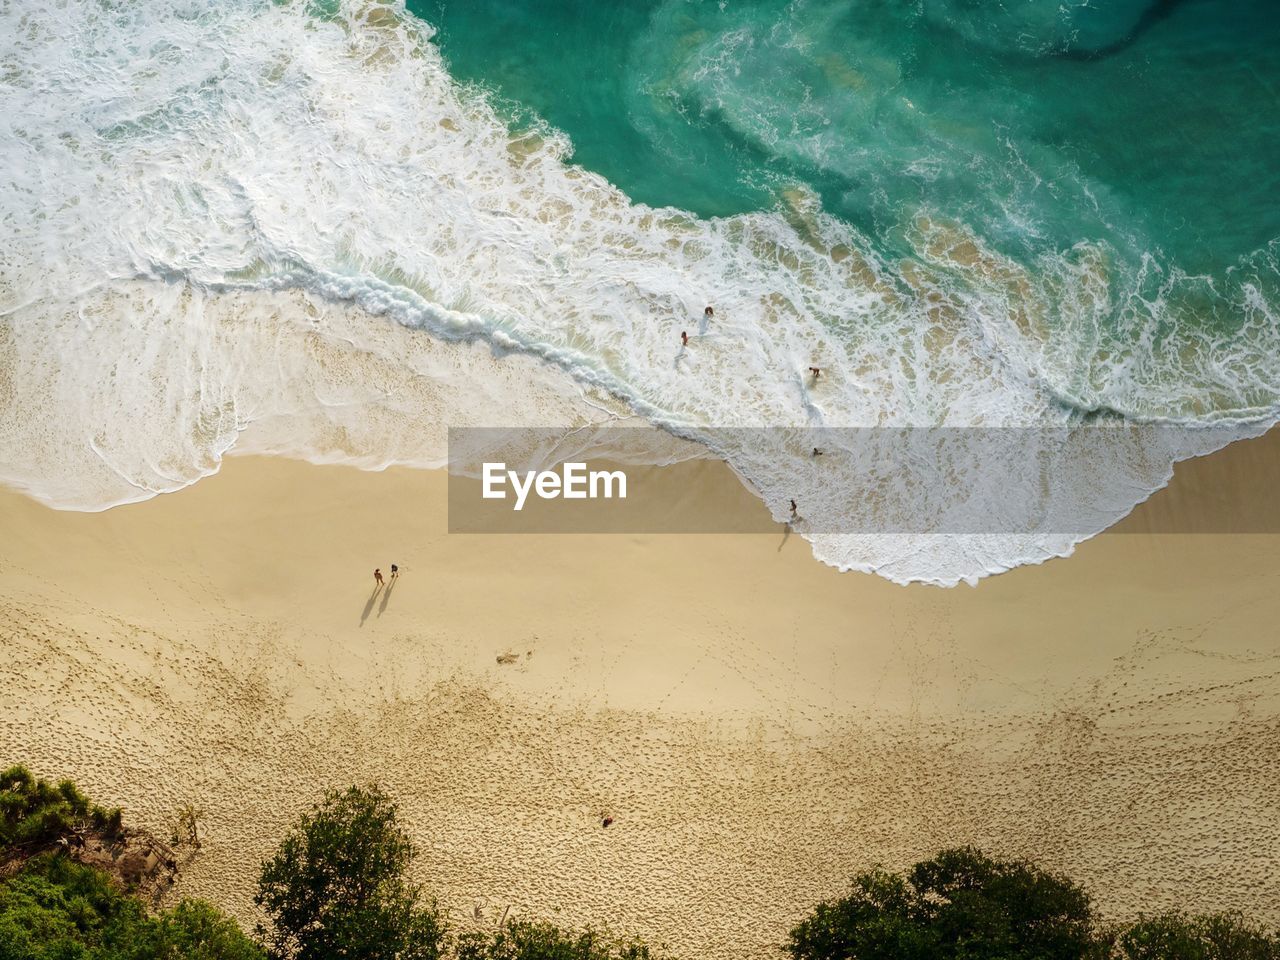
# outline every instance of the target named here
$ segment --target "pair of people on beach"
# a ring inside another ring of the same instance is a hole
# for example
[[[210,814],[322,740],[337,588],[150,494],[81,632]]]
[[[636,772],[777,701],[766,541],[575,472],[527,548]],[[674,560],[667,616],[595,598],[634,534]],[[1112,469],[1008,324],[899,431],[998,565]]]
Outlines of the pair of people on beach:
[[[384,579],[380,568],[375,568],[374,575],[376,587],[380,587],[384,585]],[[398,566],[393,563],[390,567],[390,578],[393,580],[397,579],[399,574]]]

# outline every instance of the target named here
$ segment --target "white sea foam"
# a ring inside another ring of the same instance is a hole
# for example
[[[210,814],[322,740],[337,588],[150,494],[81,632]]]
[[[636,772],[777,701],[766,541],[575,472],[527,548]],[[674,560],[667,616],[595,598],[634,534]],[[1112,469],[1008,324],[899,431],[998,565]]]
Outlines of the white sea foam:
[[[8,236],[0,260],[0,477],[55,505],[88,510],[177,488],[211,472],[228,451],[263,451],[370,466],[441,463],[446,425],[580,425],[634,413],[693,438],[706,428],[916,425],[1038,426],[1069,422],[1084,408],[1110,408],[1132,415],[1241,421],[1243,434],[1274,418],[1279,385],[1276,315],[1261,293],[1239,305],[1246,330],[1226,355],[1195,331],[1148,343],[1165,302],[1126,303],[1135,352],[1099,359],[1097,327],[1116,306],[1104,250],[1083,245],[1031,273],[989,251],[961,227],[921,215],[908,226],[917,255],[906,263],[882,263],[865,240],[797,190],[775,211],[715,220],[635,204],[599,177],[564,162],[569,144],[553,131],[511,133],[486,101],[452,82],[426,28],[393,6],[343,0],[326,20],[299,4],[225,2],[36,5],[6,0],[0,3],[0,211]],[[782,520],[790,497],[801,499],[817,557],[902,581],[956,582],[1066,552],[1166,481],[1173,458],[1203,451],[1193,439],[1183,448],[1086,468],[1114,480],[1074,536],[859,536],[816,533],[851,497],[837,465],[816,476],[806,450],[717,448]],[[955,479],[956,493],[1007,477],[1007,466],[975,463]],[[804,375],[811,363],[827,371],[816,383]],[[702,327],[705,303],[716,305],[715,321]]]

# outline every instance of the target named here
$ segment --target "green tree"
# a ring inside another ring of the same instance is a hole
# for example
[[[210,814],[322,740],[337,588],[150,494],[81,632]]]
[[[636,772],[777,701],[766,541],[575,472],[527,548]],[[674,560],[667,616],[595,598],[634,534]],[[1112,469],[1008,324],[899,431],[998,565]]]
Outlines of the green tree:
[[[838,900],[823,902],[791,932],[788,952],[797,960],[928,960],[942,956],[940,932],[930,924],[905,878],[880,870],[873,870],[855,877],[851,894]]]
[[[70,862],[63,856],[43,855],[27,862],[22,871],[0,884],[0,959],[5,960],[35,960],[103,956],[102,949],[113,936],[113,932],[127,930],[144,918],[140,904],[122,896],[103,873]]]
[[[1178,912],[1139,920],[1108,935],[1095,955],[1103,960],[1280,960],[1280,937],[1250,923],[1237,914],[1219,914],[1204,916],[1189,916]]]
[[[21,868],[0,881],[0,960],[263,960],[264,953],[228,918],[201,901],[182,901],[171,911],[153,916],[106,872],[74,861],[74,846],[59,843],[87,832],[109,841],[123,833],[120,810],[96,807],[67,780],[55,785],[35,777],[22,766],[14,766],[0,773],[0,862]]]
[[[10,856],[23,850],[34,850],[51,845],[73,833],[93,829],[109,836],[121,830],[121,811],[117,809],[108,810],[90,803],[69,780],[55,785],[33,776],[28,769],[19,764],[0,772],[0,855]]]
[[[548,922],[516,922],[508,923],[494,933],[469,933],[460,938],[456,960],[655,960],[648,947],[637,941],[619,941],[595,931],[566,932]]]
[[[158,939],[162,947],[159,957],[187,960],[264,960],[263,951],[247,937],[235,922],[207,902],[196,900],[185,900],[158,918]]]
[[[198,901],[184,901],[171,911],[152,918],[137,898],[122,892],[107,873],[76,863],[63,854],[43,854],[28,861],[16,875],[0,882],[0,960],[263,960],[262,951],[231,921],[209,905]]]
[[[279,960],[439,960],[445,937],[444,921],[434,902],[423,903],[419,888],[404,877],[414,855],[413,845],[397,823],[395,805],[376,785],[362,789],[354,786],[343,792],[330,791],[310,813],[304,815],[263,868],[255,901],[269,917],[269,925],[260,930],[272,958]]]
[[[1082,960],[1093,944],[1093,919],[1088,895],[1071,881],[1048,873],[1026,862],[994,860],[971,848],[948,850],[913,867],[904,877],[876,869],[855,877],[852,891],[841,899],[822,903],[792,931],[787,949],[794,960]]]

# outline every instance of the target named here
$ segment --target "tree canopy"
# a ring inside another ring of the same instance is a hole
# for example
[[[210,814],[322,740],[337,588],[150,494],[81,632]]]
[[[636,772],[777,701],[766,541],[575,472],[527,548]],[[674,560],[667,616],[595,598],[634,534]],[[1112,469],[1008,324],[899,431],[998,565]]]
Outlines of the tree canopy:
[[[1097,955],[1100,960],[1280,960],[1280,938],[1237,914],[1216,914],[1204,916],[1190,916],[1180,913],[1172,913],[1139,920],[1132,924],[1109,933]]]
[[[857,875],[847,896],[819,904],[791,933],[786,949],[794,960],[1280,960],[1280,937],[1231,913],[1202,916],[1168,913],[1109,928],[1098,923],[1087,893],[1075,883],[1024,861],[995,859],[971,848],[946,850],[900,874],[877,869]]]
[[[94,806],[69,780],[54,784],[34,776],[24,767],[16,766],[0,772],[0,865],[8,865],[0,884],[0,960],[263,960],[263,953],[233,921],[205,902],[184,900],[168,911],[150,915],[141,901],[120,886],[107,872],[74,861],[64,840],[93,831],[101,840],[113,842],[122,835],[121,811]]]
[[[492,933],[469,933],[460,938],[457,951],[457,960],[656,960],[648,947],[637,941],[620,941],[596,931],[566,932],[548,922],[510,922]]]
[[[36,778],[25,766],[17,765],[0,772],[0,852],[10,856],[21,848],[34,849],[50,845],[77,831],[91,829],[112,833],[121,829],[121,810],[105,809],[92,804],[70,781],[64,780],[55,785],[45,780]]]
[[[396,821],[396,805],[376,786],[352,787],[343,792],[330,791],[310,813],[304,814],[262,870],[255,901],[270,919],[260,930],[271,957],[280,960],[439,960],[444,943],[445,923],[434,902],[424,902],[418,887],[407,880],[404,873],[414,857],[414,847]]]
[[[172,910],[151,916],[138,899],[122,891],[105,872],[76,863],[63,854],[47,853],[28,861],[17,874],[0,882],[0,960],[220,960],[263,960],[262,951],[228,918],[207,903],[185,900]]]
[[[946,850],[930,860],[919,863],[903,876],[876,869],[856,876],[851,893],[842,898],[822,903],[792,931],[787,949],[794,960],[1062,960],[1081,960],[1092,945],[1092,915],[1087,894],[1072,882],[1024,862],[995,860],[971,848]]]

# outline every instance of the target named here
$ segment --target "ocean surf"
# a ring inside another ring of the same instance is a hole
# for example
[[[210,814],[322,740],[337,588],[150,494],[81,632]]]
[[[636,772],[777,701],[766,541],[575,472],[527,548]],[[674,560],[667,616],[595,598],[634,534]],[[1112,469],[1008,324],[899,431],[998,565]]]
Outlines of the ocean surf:
[[[1060,19],[984,25],[945,4],[923,4],[914,30],[942,37],[1000,80],[964,88],[957,63],[921,67],[936,48],[883,37],[901,25],[880,4],[654,4],[630,43],[632,126],[642,141],[664,146],[631,197],[625,170],[601,172],[554,121],[510,106],[517,91],[456,78],[430,24],[396,3],[250,1],[0,3],[0,212],[7,235],[0,258],[0,479],[60,508],[94,510],[176,489],[214,471],[227,453],[263,452],[366,467],[443,465],[447,426],[565,427],[643,420],[725,459],[782,523],[796,497],[815,521],[849,501],[837,442],[816,476],[812,454],[785,439],[846,427],[1071,427],[1179,423],[1178,442],[1126,447],[1099,463],[1002,463],[969,456],[946,487],[956,500],[997,483],[1074,483],[1094,495],[1072,534],[807,535],[819,560],[905,582],[956,583],[1067,553],[1167,482],[1174,462],[1268,428],[1280,411],[1277,245],[1267,200],[1222,242],[1201,245],[1167,223],[1167,182],[1142,203],[1118,189],[1148,163],[1088,155],[1080,144],[1005,108],[1025,101],[1049,57],[1082,76],[1156,32],[1136,6],[1110,25]],[[731,187],[662,197],[662,182],[686,177]],[[724,428],[766,428],[769,445],[726,442]],[[681,152],[685,128],[723,145]],[[1230,135],[1188,115],[1184,136]],[[1185,208],[1207,224],[1213,200],[1195,194]]]

